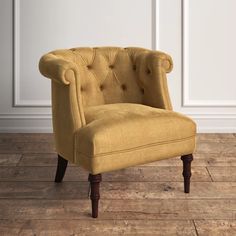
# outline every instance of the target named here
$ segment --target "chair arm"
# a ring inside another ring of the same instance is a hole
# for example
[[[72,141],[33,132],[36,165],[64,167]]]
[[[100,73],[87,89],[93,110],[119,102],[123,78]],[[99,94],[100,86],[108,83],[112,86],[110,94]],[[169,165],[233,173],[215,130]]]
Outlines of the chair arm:
[[[151,51],[147,56],[147,62],[148,66],[153,67],[158,67],[165,71],[166,73],[170,73],[172,71],[173,67],[173,62],[171,56],[163,52],[159,51]]]
[[[139,78],[141,86],[144,90],[144,103],[147,105],[168,110],[172,110],[171,100],[170,100],[167,83],[166,74],[167,73],[171,72],[172,68],[173,68],[173,64],[172,60],[170,56],[162,52],[156,51],[150,51],[141,55],[140,60],[140,65]]]
[[[54,81],[61,84],[68,85],[72,82],[71,79],[75,77],[70,75],[72,71],[75,75],[77,72],[76,64],[71,61],[59,57],[51,53],[45,54],[47,55],[42,56],[39,62],[39,69],[42,75],[53,80]]]
[[[43,56],[40,60],[39,65],[39,69],[42,74],[52,80],[52,107],[53,127],[55,139],[55,144],[57,152],[66,159],[74,163],[75,154],[74,156],[74,135],[78,129],[85,125],[85,120],[83,108],[82,99],[80,88],[80,83],[78,71],[76,66],[74,62],[68,58],[63,58],[63,56],[58,56],[50,53]]]

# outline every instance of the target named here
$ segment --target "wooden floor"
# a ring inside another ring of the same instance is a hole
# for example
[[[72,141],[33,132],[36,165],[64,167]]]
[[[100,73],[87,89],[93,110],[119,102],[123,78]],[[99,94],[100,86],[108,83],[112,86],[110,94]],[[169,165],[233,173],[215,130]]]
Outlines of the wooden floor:
[[[0,235],[7,236],[21,235],[26,236],[46,236],[107,235],[197,235],[201,236],[236,235],[236,134],[198,134],[196,151],[192,169],[191,194],[183,194],[182,163],[179,157],[146,165],[104,174],[101,189],[100,214],[98,219],[92,219],[90,215],[90,201],[87,196],[88,190],[87,173],[80,168],[70,165],[67,170],[65,180],[61,185],[53,182],[56,166],[56,157],[51,134],[0,134]]]

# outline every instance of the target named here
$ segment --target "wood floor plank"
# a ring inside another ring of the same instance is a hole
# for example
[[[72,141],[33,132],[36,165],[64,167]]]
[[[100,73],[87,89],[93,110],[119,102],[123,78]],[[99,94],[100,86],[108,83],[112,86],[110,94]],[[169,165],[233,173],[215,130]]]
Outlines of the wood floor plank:
[[[236,234],[236,220],[195,220],[195,223],[197,231],[199,236],[235,236]]]
[[[18,235],[31,236],[35,235],[40,236],[46,235],[59,236],[70,236],[75,235],[82,236],[80,235],[92,236],[97,235],[95,236],[126,235],[165,235],[174,236],[178,235],[185,236],[196,236],[195,230],[192,222],[188,220],[182,221],[178,221],[174,220],[170,221],[154,220],[147,221],[137,220],[110,220],[106,221],[97,219],[91,223],[91,221],[81,220],[71,220],[67,221],[59,220],[52,220],[48,221],[40,220],[18,221],[0,220],[0,234],[6,236]],[[182,232],[180,234],[176,232]]]
[[[141,181],[183,181],[182,172],[182,167],[167,167],[169,166],[161,167],[151,167],[134,167],[106,173],[103,174],[103,181],[136,181],[134,182]],[[19,166],[15,167],[2,167],[0,174],[0,181],[52,181],[54,178],[56,167],[26,167]],[[87,181],[88,176],[88,172],[79,167],[74,167],[70,166],[72,167],[68,167],[65,176],[65,181]],[[192,181],[212,181],[205,167],[192,167]]]
[[[22,156],[21,154],[0,154],[0,166],[16,166],[19,162]]]
[[[21,166],[56,166],[57,164],[57,154],[55,153],[38,153],[36,154],[23,154],[21,159],[18,165]]]
[[[43,142],[52,143],[54,142],[54,138],[52,133],[0,133],[0,143],[11,143],[32,142],[38,143],[36,142]]]
[[[100,187],[102,199],[179,199],[235,199],[236,193],[236,182],[227,183],[229,182],[191,182],[191,191],[188,195],[183,192],[183,183],[179,182],[102,182]],[[52,182],[0,182],[0,199],[41,199],[61,199],[59,200],[68,199],[88,199],[88,192],[89,186],[88,182],[65,182],[60,184],[56,184]]]
[[[0,143],[0,153],[3,154],[13,154],[34,153],[55,153],[55,148],[53,143],[45,142],[19,142],[9,143],[5,142],[7,143]]]
[[[220,140],[221,142],[233,140],[236,140],[236,134],[234,133],[201,133],[197,134],[197,141],[213,141]]]
[[[236,140],[231,140],[233,141],[225,142],[219,142],[221,141],[213,142],[206,141],[202,142],[198,142],[197,145],[196,152],[197,154],[202,153],[208,154],[209,153],[221,155],[224,154],[224,155],[229,154],[235,154],[236,152]]]
[[[99,219],[104,219],[108,220],[115,219],[125,220],[130,219],[134,220],[138,219],[147,220],[153,219],[166,220],[177,220],[210,219],[224,219],[222,220],[231,219],[236,219],[236,199],[232,200],[224,199],[214,200],[202,199],[204,200],[182,199],[179,200],[175,199],[170,200],[168,199],[160,199],[152,200],[148,199],[138,200],[139,199],[132,200],[110,200],[100,199],[100,212]],[[91,211],[90,200],[28,200],[10,200],[2,199],[0,202],[0,219],[23,220],[46,219],[62,220],[83,219],[92,220],[91,215]]]
[[[18,162],[18,166],[57,166],[57,154],[55,153],[41,153],[33,154],[29,153],[27,154],[23,154],[21,159],[19,163]],[[71,166],[77,166],[74,164],[69,162],[68,165]]]
[[[227,181],[231,182],[232,181],[236,182],[236,167],[232,166],[228,166],[226,167],[222,166],[219,166],[215,167],[207,167],[211,176],[214,182],[215,181]]]
[[[194,160],[192,163],[193,166],[236,166],[236,158],[235,154],[213,154],[209,153],[207,154],[204,153],[200,154],[195,154],[194,156]],[[37,154],[23,154],[21,159],[17,165],[22,166],[56,166],[57,164],[57,154],[55,153],[39,153]],[[148,164],[142,165],[140,166],[182,166],[183,164],[179,157],[174,157],[176,158],[172,158],[164,160],[153,162]],[[14,154],[1,154],[4,155],[14,155]],[[69,163],[69,165],[74,166],[73,164]],[[1,155],[0,153],[0,157],[1,159]],[[19,155],[20,154],[16,154],[15,155]],[[0,164],[1,166],[1,162],[0,160]],[[7,161],[6,164],[4,165],[7,165]]]
[[[200,154],[195,154],[193,155],[194,159],[192,163],[192,166],[236,166],[236,156],[234,153],[228,154],[220,153],[222,154],[202,153],[198,153]],[[153,162],[142,166],[182,166],[182,162],[180,161],[180,157],[174,157],[176,158],[172,158],[164,160]]]

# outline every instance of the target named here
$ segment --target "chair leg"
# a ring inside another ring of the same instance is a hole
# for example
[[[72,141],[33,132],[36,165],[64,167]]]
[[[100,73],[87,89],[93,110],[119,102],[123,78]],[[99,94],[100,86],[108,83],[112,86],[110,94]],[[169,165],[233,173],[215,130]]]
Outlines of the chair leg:
[[[88,180],[90,183],[91,190],[90,195],[90,197],[92,205],[92,216],[93,218],[97,218],[98,216],[98,205],[100,197],[99,188],[100,182],[102,181],[102,177],[101,174],[97,174],[95,175],[89,174],[88,179]]]
[[[64,177],[68,162],[68,161],[59,155],[58,156],[58,161],[56,174],[55,178],[55,182],[58,183],[62,182],[63,178]]]
[[[192,154],[188,154],[188,155],[181,156],[181,160],[183,161],[183,169],[184,185],[184,191],[185,193],[189,193],[190,191],[190,186],[191,170],[191,163],[193,159],[193,155]]]

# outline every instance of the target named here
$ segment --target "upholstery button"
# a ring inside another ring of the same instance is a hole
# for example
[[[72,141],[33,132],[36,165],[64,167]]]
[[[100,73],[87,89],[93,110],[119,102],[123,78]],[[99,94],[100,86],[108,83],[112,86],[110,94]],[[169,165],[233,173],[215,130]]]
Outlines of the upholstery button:
[[[101,91],[104,90],[104,85],[100,85],[100,89]]]
[[[144,89],[142,87],[140,90],[143,95],[144,93]]]
[[[93,68],[92,67],[91,65],[87,65],[87,67],[89,70]]]
[[[112,69],[114,68],[114,65],[109,65],[109,68]]]
[[[136,65],[133,65],[133,70],[136,71]]]
[[[151,73],[150,69],[147,69],[146,73],[147,71],[147,74],[149,74]]]
[[[84,90],[84,89],[81,85],[80,91],[83,92]]]
[[[121,85],[122,90],[125,90],[123,91],[127,90],[127,86],[124,84]]]

